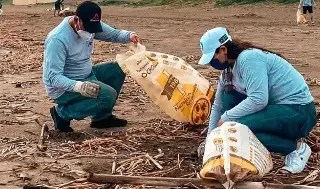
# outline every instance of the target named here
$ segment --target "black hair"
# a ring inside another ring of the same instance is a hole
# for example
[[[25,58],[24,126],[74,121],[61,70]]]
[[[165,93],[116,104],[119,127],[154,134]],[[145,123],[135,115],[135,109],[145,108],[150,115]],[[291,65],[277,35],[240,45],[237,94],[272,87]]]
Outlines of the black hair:
[[[272,53],[277,55],[283,58],[285,57],[282,54],[278,53],[276,53],[268,49],[264,48],[261,47],[253,44],[249,42],[243,41],[236,39],[231,40],[233,41],[229,41],[222,46],[225,46],[227,49],[227,58],[230,59],[237,59],[240,53],[245,50],[255,48],[255,49],[259,49],[263,51]],[[220,47],[216,49],[215,53],[219,53],[220,49]]]

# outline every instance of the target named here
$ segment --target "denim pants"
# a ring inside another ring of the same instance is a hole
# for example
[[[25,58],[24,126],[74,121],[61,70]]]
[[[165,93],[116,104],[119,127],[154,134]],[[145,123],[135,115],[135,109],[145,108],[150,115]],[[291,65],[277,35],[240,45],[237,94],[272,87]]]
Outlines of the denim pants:
[[[98,98],[90,98],[82,96],[80,93],[72,92],[66,92],[61,96],[54,101],[58,104],[56,109],[59,116],[66,120],[81,120],[86,117],[91,116],[93,121],[98,121],[106,118],[112,115],[112,111],[121,89],[125,79],[125,75],[117,63],[104,63],[93,66],[92,74],[87,78],[82,81],[88,81],[96,83],[100,86],[100,92]]]
[[[271,152],[279,153],[286,155],[297,149],[297,140],[308,136],[311,131],[316,124],[316,109],[313,102],[306,105],[296,105],[274,104],[267,105],[264,109],[260,111],[253,114],[242,117],[235,121],[248,126],[250,129],[256,136],[263,145]],[[238,104],[247,97],[246,96],[236,91],[233,91],[228,93],[226,91],[223,95],[223,106],[224,110],[228,110],[232,108]]]

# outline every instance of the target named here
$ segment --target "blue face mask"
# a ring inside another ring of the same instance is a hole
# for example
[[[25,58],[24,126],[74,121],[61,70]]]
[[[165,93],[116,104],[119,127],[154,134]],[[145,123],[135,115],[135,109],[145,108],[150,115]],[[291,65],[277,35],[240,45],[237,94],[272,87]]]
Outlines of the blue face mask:
[[[227,61],[224,63],[222,63],[217,59],[212,58],[210,62],[209,62],[212,67],[218,70],[223,70],[231,66],[229,64]]]

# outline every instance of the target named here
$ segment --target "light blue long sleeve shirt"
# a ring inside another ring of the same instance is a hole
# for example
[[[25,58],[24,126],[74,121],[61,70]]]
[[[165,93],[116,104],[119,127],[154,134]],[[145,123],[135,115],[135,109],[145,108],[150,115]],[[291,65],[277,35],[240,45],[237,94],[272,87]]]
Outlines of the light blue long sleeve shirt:
[[[313,6],[314,4],[314,0],[300,0],[300,5],[305,6]]]
[[[102,25],[103,32],[94,34],[94,38],[90,40],[86,41],[82,39],[78,35],[69,24],[70,17],[66,17],[60,24],[49,33],[45,41],[43,68],[43,80],[47,92],[50,97],[54,99],[59,98],[65,91],[73,91],[76,82],[86,79],[92,73],[92,65],[91,58],[94,39],[109,42],[126,43],[130,42],[130,36],[131,32],[124,30],[115,29],[104,23],[101,23]]]
[[[250,49],[242,52],[237,59],[232,71],[233,76],[232,83],[236,91],[247,96],[247,98],[230,110],[223,112],[222,100],[222,96],[224,92],[224,82],[221,75],[220,77],[210,117],[209,126],[209,132],[218,126],[216,125],[220,119],[223,121],[235,121],[240,118],[257,112],[265,108],[269,104],[299,104],[304,105],[312,102],[313,98],[307,85],[302,75],[289,63],[284,59],[272,53],[265,52],[257,49]]]

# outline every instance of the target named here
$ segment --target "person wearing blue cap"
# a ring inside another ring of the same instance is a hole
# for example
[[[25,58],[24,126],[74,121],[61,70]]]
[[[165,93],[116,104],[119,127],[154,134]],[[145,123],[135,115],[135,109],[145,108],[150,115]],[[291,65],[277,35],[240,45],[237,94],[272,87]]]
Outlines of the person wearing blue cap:
[[[308,87],[303,77],[282,55],[254,45],[248,42],[245,42],[232,38],[227,29],[222,27],[217,27],[206,32],[200,39],[200,46],[203,54],[198,64],[209,64],[214,68],[222,71],[216,93],[210,117],[208,134],[215,128],[221,126],[224,122],[231,121],[235,121],[247,125],[250,129],[267,149],[271,152],[281,153],[286,156],[283,170],[292,173],[297,173],[302,172],[311,154],[311,149],[307,144],[301,141],[302,137],[307,137],[316,124],[316,111],[312,96]]]
[[[44,57],[43,64],[43,81],[47,92],[57,105],[50,108],[50,113],[53,120],[55,129],[61,132],[74,132],[70,125],[71,120],[81,120],[87,117],[91,116],[91,122],[90,127],[95,128],[100,128],[121,127],[127,125],[127,120],[121,119],[116,117],[112,114],[113,108],[119,95],[126,76],[120,67],[116,62],[110,62],[93,65],[91,60],[93,39],[107,42],[126,43],[132,42],[136,44],[141,42],[141,38],[134,32],[116,29],[109,26],[101,21],[101,8],[94,2],[86,1],[78,5],[75,16],[66,17],[60,24],[49,33],[45,41]]]

